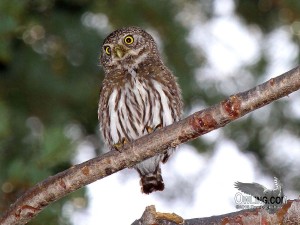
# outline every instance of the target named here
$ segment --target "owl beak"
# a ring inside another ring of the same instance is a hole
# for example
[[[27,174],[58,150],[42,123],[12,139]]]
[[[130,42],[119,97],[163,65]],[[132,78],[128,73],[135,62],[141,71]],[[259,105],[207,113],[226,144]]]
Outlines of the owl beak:
[[[118,58],[122,58],[124,56],[125,52],[124,53],[123,49],[118,46],[117,45],[114,49],[116,54]]]

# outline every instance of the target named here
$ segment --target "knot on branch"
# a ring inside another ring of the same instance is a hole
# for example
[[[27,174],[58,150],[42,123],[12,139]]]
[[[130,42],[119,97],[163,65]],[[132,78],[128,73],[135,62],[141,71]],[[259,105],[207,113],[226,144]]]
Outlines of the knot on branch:
[[[149,206],[147,206],[142,216],[139,221],[139,224],[142,225],[158,225],[167,224],[164,222],[172,222],[172,224],[183,224],[184,222],[183,218],[174,213],[164,213],[156,212],[155,206],[153,205]]]

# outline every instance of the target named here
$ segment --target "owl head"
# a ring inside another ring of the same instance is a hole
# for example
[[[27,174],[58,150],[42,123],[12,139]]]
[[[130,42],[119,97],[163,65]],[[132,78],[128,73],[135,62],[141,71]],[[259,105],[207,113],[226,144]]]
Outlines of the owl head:
[[[120,69],[128,69],[136,67],[141,63],[148,57],[153,56],[158,56],[158,52],[156,44],[152,36],[142,29],[138,27],[125,27],[117,30],[113,32],[104,40],[102,48],[102,52],[100,57],[100,61],[105,70]]]

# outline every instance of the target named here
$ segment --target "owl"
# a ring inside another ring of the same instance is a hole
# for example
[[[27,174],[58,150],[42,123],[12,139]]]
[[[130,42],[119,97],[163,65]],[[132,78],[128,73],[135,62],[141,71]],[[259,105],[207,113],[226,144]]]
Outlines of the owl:
[[[171,124],[180,119],[183,105],[181,95],[181,91],[176,81],[176,77],[172,73],[162,62],[157,46],[152,36],[141,28],[135,27],[128,27],[119,29],[113,32],[104,40],[100,57],[101,64],[105,73],[105,77],[102,84],[98,112],[98,117],[104,140],[111,150],[120,150],[124,144],[132,141],[163,127]],[[164,184],[161,174],[160,162],[165,163],[174,150],[171,147],[162,154],[156,155],[139,163],[134,166],[140,176],[141,191],[146,194],[156,191],[162,191],[164,188]]]

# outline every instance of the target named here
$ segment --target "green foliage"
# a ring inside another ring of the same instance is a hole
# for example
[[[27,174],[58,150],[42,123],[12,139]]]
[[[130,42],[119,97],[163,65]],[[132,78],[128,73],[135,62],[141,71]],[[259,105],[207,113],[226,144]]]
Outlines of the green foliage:
[[[0,4],[0,153],[0,213],[4,210],[25,190],[45,178],[69,167],[78,141],[89,136],[94,136],[98,139],[97,105],[100,86],[103,74],[99,66],[98,57],[102,41],[109,32],[116,28],[134,25],[150,29],[156,33],[161,42],[161,48],[167,64],[178,77],[183,91],[186,112],[201,99],[203,105],[211,105],[222,99],[224,95],[220,90],[218,82],[208,83],[201,87],[195,80],[194,71],[205,64],[205,55],[191,47],[187,41],[188,29],[178,19],[178,14],[188,5],[203,5],[202,10],[195,12],[210,21],[214,16],[212,9],[213,1],[155,1],[143,0],[139,1],[125,0],[63,0],[59,1],[49,0],[2,0]],[[282,25],[290,24],[299,19],[300,5],[299,1],[258,1],[237,1],[236,13],[248,24],[256,24],[265,35]],[[282,175],[282,171],[266,160],[265,150],[272,133],[266,131],[266,124],[259,123],[252,115],[245,119],[228,126],[224,131],[225,135],[236,142],[241,150],[253,152],[260,161],[262,167],[271,173]],[[69,224],[68,219],[63,214],[63,207],[67,202],[71,204],[77,198],[84,197],[84,190],[80,190],[52,205],[29,224],[43,224],[44,220],[49,224]],[[287,106],[285,101],[272,105],[271,115],[267,122],[270,129],[275,130],[283,129],[284,124],[289,124],[288,129],[293,132],[299,131],[299,123],[296,118],[289,118],[282,110]],[[264,75],[269,63],[263,52],[255,64],[244,68],[257,80]],[[215,143],[207,143],[200,138],[192,143],[201,153],[213,149]],[[70,137],[65,130],[71,124],[80,124],[82,137]],[[299,36],[294,36],[294,41],[299,46]],[[299,187],[295,180],[295,187]]]

